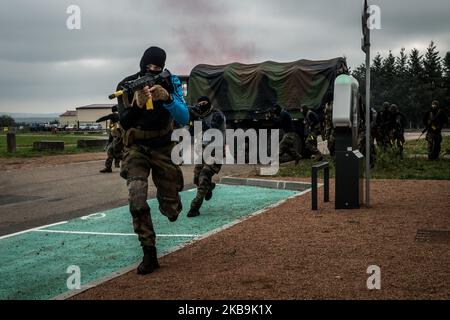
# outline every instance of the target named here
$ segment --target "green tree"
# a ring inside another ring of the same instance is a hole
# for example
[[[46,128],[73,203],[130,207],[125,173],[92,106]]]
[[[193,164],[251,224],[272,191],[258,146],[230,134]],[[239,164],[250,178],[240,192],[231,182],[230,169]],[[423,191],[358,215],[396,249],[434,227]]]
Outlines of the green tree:
[[[405,52],[405,48],[401,48],[399,56],[395,58],[395,77],[393,90],[394,94],[392,98],[393,103],[397,104],[402,112],[406,115],[409,121],[411,121],[411,116],[409,108],[409,100],[408,95],[409,91],[408,82],[408,57]]]
[[[371,71],[371,102],[372,106],[380,106],[383,102],[382,92],[384,91],[383,84],[383,69],[382,67],[384,63],[380,53],[378,52],[374,58],[370,67]]]
[[[448,109],[450,106],[450,51],[446,53],[444,60],[444,73],[443,86],[445,89],[445,95],[443,103]]]
[[[442,70],[441,59],[439,55],[439,51],[437,51],[436,46],[432,40],[423,59],[424,73],[424,83],[427,97],[429,101],[442,98],[443,94],[442,85],[442,77],[443,75]]]
[[[396,85],[396,60],[392,53],[390,49],[388,56],[383,60],[382,67],[381,82],[380,86],[381,88],[381,92],[379,92],[380,98],[384,101],[388,101],[392,103],[396,102],[396,93],[395,89]]]
[[[366,86],[365,87],[366,75],[366,67],[364,62],[363,64],[359,65],[351,74],[354,78],[358,80],[360,92],[362,96],[364,101],[365,101]]]
[[[15,122],[13,118],[12,117],[7,115],[2,115],[4,116],[0,116],[0,127],[13,127],[15,126]]]
[[[424,91],[424,76],[423,57],[418,50],[415,48],[410,52],[407,70],[408,79],[408,112],[409,118],[413,121],[414,125],[419,126],[421,122],[422,113],[423,113],[422,109],[425,104]]]
[[[447,52],[445,58],[441,58],[434,42],[431,42],[424,57],[415,47],[408,55],[404,48],[401,49],[399,55],[395,57],[391,50],[387,57],[382,57],[380,53],[376,54],[371,65],[371,104],[379,109],[384,101],[397,104],[410,122],[416,127],[421,126],[422,113],[429,108],[431,102],[431,98],[437,99],[445,105],[450,106],[450,52]],[[365,64],[361,64],[352,71],[352,75],[359,81],[360,87],[360,92],[365,100],[365,77],[366,75]]]

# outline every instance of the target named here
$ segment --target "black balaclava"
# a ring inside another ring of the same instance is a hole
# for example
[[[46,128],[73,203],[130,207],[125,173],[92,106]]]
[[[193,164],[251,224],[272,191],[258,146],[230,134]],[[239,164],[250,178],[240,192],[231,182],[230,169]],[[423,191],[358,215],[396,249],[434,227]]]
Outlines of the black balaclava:
[[[277,105],[279,104],[274,104],[272,108],[273,112],[277,115],[281,115],[280,114],[282,110],[281,106]]]
[[[144,53],[141,59],[140,64],[140,69],[141,75],[143,75],[148,72],[147,71],[146,69],[147,65],[152,64],[164,69],[166,58],[166,54],[164,50],[158,47],[149,47]],[[149,72],[152,73],[158,74],[161,72]]]
[[[201,114],[203,114],[207,112],[211,109],[211,102],[209,98],[210,97],[204,96],[200,96],[202,97],[198,98],[197,103],[199,103],[205,101],[208,103],[199,107],[200,109]]]
[[[307,112],[308,114],[309,108],[305,105],[304,104],[301,108],[301,111],[304,116],[306,116]]]

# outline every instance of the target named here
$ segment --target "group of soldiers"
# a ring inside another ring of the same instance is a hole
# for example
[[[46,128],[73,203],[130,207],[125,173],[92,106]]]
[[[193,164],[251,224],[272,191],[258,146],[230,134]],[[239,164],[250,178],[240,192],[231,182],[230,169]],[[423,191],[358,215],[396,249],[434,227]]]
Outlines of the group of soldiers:
[[[374,108],[370,108],[370,130],[371,134],[370,149],[370,161],[372,168],[376,162],[377,148],[374,146],[377,145],[380,152],[386,152],[391,150],[396,154],[403,158],[403,153],[405,141],[404,131],[407,124],[406,116],[400,110],[399,106],[385,101],[378,113]],[[335,132],[332,120],[333,108],[333,101],[330,97],[324,104],[323,112],[316,111],[303,105],[301,109],[304,119],[304,145],[306,149],[306,154],[317,160],[322,159],[322,155],[317,147],[318,136],[322,136],[322,141],[326,141],[330,155],[333,159],[335,155]],[[438,159],[440,154],[440,147],[442,140],[442,136],[441,132],[449,119],[444,109],[440,105],[436,100],[431,103],[431,109],[425,112],[423,118],[423,123],[424,129],[422,134],[426,133],[426,138],[428,149],[428,159],[433,160]],[[293,149],[295,139],[300,139],[299,135],[295,135],[291,133],[290,124],[292,120],[287,121],[287,111],[283,109],[283,112],[278,114],[283,120],[284,125],[278,126],[283,130],[284,134],[283,138],[280,144],[280,157],[284,154],[289,154],[288,160],[294,159],[298,162],[301,157],[301,155]],[[366,142],[365,107],[361,100],[359,101],[358,148],[365,156],[366,149],[365,144]]]
[[[396,104],[391,104],[388,102],[384,102],[381,111],[377,113],[372,132],[377,144],[383,152],[390,148],[396,151],[401,157],[403,154],[403,147],[405,142],[404,131],[406,124],[406,116],[401,112]]]
[[[401,156],[403,155],[403,148],[405,141],[404,134],[404,130],[406,126],[406,118],[397,105],[384,102],[381,110],[377,115],[373,127],[372,134],[382,153],[390,148],[396,152]],[[437,100],[431,102],[431,108],[423,114],[423,123],[424,129],[422,135],[426,132],[427,150],[429,160],[435,160],[439,159],[442,139],[442,130],[445,126],[448,120],[448,116]]]
[[[318,114],[306,105],[301,106],[301,112],[303,116],[303,125],[300,130],[295,124],[288,110],[282,108],[277,104],[270,109],[268,119],[271,119],[274,127],[281,130],[282,136],[279,146],[279,157],[281,162],[288,162],[294,160],[296,165],[298,164],[301,159],[307,157],[319,161],[324,157],[318,149],[318,137],[321,133],[321,124]],[[303,144],[304,150],[302,149]]]

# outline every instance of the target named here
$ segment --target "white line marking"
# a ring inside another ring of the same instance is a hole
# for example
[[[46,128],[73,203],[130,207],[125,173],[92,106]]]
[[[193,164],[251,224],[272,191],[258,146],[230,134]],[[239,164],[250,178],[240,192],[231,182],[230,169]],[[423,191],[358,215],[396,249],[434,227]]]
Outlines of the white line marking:
[[[51,233],[66,234],[70,234],[91,235],[95,235],[114,236],[137,236],[136,234],[132,233],[115,233],[93,232],[76,231],[60,230],[51,230],[35,229],[37,230],[32,230],[30,231],[40,232]],[[191,234],[157,234],[157,237],[190,237],[194,238],[198,236],[199,235]]]
[[[106,213],[102,212],[98,212],[100,213],[96,213],[81,217],[80,219],[83,220],[94,220],[101,219],[106,217]]]
[[[249,182],[256,181],[271,181],[279,183],[290,183],[303,185],[308,186],[312,185],[311,184],[307,182],[297,181],[289,181],[279,180],[265,179],[249,178],[247,179]],[[223,178],[241,179],[241,178],[229,176]],[[297,190],[293,190],[291,191],[295,191]]]
[[[43,228],[50,227],[51,227],[64,224],[68,222],[69,221],[64,221],[56,223],[47,225],[46,225],[30,229],[29,229],[15,233],[6,235],[0,237],[0,241],[1,240],[18,235],[34,231],[38,231]]]

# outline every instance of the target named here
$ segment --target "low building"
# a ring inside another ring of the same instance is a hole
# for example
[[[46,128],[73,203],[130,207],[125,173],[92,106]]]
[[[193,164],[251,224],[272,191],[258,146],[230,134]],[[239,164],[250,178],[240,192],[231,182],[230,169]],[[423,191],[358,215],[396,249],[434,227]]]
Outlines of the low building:
[[[115,105],[113,104],[93,104],[76,108],[77,114],[77,119],[79,126],[83,126],[95,124],[97,119],[104,116],[108,115],[112,112],[111,108]],[[107,124],[106,121],[101,123],[103,129],[107,129]]]
[[[77,115],[77,111],[75,111],[69,110],[59,116],[59,122],[60,126],[64,127],[69,126],[73,127],[77,125],[77,120],[78,122]]]

